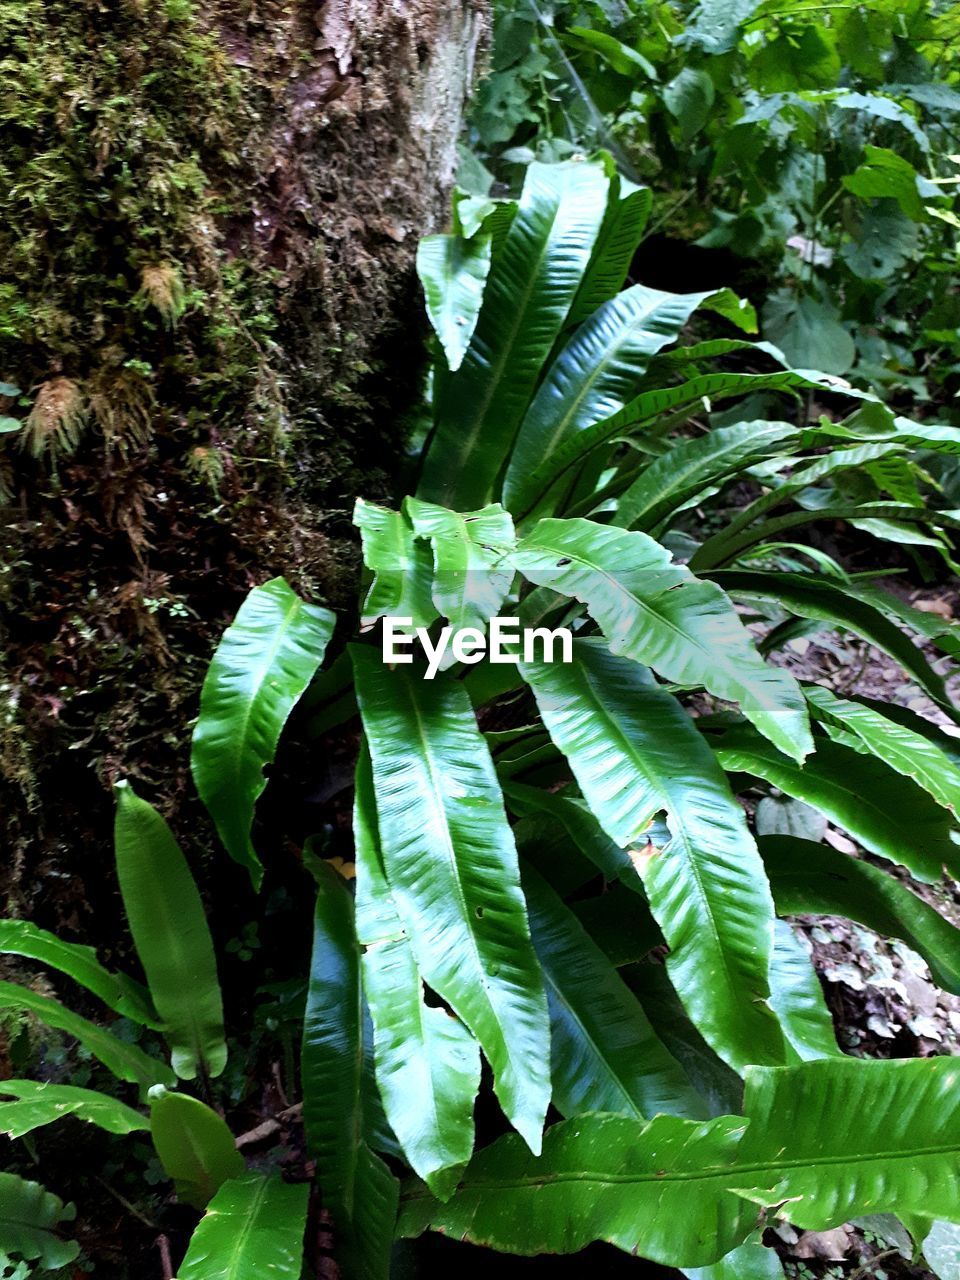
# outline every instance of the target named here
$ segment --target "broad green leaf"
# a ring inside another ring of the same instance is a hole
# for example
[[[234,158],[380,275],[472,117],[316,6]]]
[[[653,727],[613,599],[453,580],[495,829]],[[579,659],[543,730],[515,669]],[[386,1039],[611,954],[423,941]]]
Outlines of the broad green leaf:
[[[513,572],[507,556],[516,543],[511,516],[497,503],[476,511],[460,513],[412,498],[406,498],[404,509],[412,524],[416,537],[429,540],[433,553],[432,598],[438,612],[455,628],[471,627],[485,631],[489,617],[496,616],[512,584]]]
[[[770,971],[771,1005],[778,1017],[785,1036],[801,1061],[841,1055],[836,1039],[832,1018],[826,1006],[822,990],[807,947],[786,921],[777,920]]]
[[[97,1091],[69,1085],[45,1083],[22,1079],[0,1080],[0,1133],[16,1138],[69,1115],[73,1115],[108,1132],[121,1135],[150,1128],[146,1118],[118,1100]]]
[[[804,1230],[826,1230],[864,1212],[927,1213],[955,1221],[960,1216],[955,1189],[960,1166],[960,1092],[956,1087],[958,1065],[949,1058],[891,1061],[825,1060],[782,1068],[749,1068],[743,1117],[721,1117],[703,1124],[667,1116],[656,1117],[645,1126],[629,1118],[594,1115],[565,1121],[547,1131],[542,1158],[535,1160],[511,1134],[476,1155],[455,1198],[443,1206],[416,1185],[405,1195],[399,1230],[408,1237],[429,1228],[504,1251],[530,1254],[577,1251],[598,1238],[632,1253],[687,1270],[717,1262],[756,1230],[758,1211],[789,1203],[789,1221]]]
[[[224,1120],[206,1104],[191,1096],[167,1091],[161,1086],[150,1091],[150,1128],[154,1146],[165,1172],[174,1182],[178,1200],[202,1210],[226,1181],[244,1173],[244,1161]]]
[[[960,768],[932,741],[857,701],[838,696],[821,685],[808,685],[803,688],[806,698],[832,737],[859,751],[873,755],[884,761],[900,774],[911,778],[941,805],[956,816],[960,810]]]
[[[782,1280],[784,1270],[776,1251],[758,1242],[747,1242],[737,1247],[718,1262],[703,1268],[684,1269],[684,1274],[691,1280]]]
[[[777,1023],[769,1008],[768,972],[774,929],[773,903],[744,815],[684,710],[641,666],[610,654],[599,641],[576,641],[574,664],[523,663],[521,668],[534,693],[547,728],[568,759],[586,799],[611,839],[631,849],[654,915],[671,950],[667,962],[672,982],[701,1033],[723,1059],[738,1068],[756,1061],[783,1062],[785,1049]],[[651,821],[665,811],[670,841],[661,848],[648,841]]]
[[[36,1182],[26,1180],[13,1173],[0,1171],[0,1257],[20,1258],[29,1262],[38,1261],[42,1269],[53,1270],[66,1266],[79,1255],[79,1247],[76,1242],[62,1239],[58,1233],[63,1223],[74,1219],[75,1213],[74,1205],[64,1205],[63,1201]]]
[[[360,948],[356,934],[354,901],[345,881],[328,864],[320,863],[314,868],[317,884],[314,937],[301,1055],[307,1149],[317,1160],[317,1176],[324,1203],[333,1216],[336,1252],[346,1280],[387,1280],[399,1185],[383,1161],[369,1149],[365,1137],[367,1126],[363,1112],[364,1080],[363,1014],[360,973]]]
[[[622,879],[625,885],[636,890],[640,888],[639,879],[628,852],[607,835],[585,801],[576,796],[557,791],[550,791],[511,781],[505,781],[503,788],[508,808],[519,816],[549,815],[561,824],[576,847],[587,857],[609,882]]]
[[[165,820],[150,804],[138,797],[127,782],[116,785],[115,849],[118,881],[133,941],[145,973],[153,1002],[164,1024],[164,1035],[170,1047],[174,1070],[181,1078],[192,1079],[199,1073],[214,1078],[223,1071],[227,1058],[222,1003],[213,944],[201,898],[184,856]]]
[[[144,1092],[155,1084],[174,1085],[176,1077],[166,1064],[149,1056],[136,1046],[120,1039],[107,1030],[73,1012],[52,998],[40,995],[27,988],[11,982],[0,981],[0,1008],[32,1013],[45,1025],[73,1036],[119,1079],[138,1084]]]
[[[571,328],[578,326],[620,291],[628,274],[632,260],[643,234],[653,202],[653,193],[648,187],[636,187],[613,171],[611,178],[607,207],[589,263],[568,314],[567,323]]]
[[[557,495],[562,494],[588,454],[622,437],[633,435],[663,415],[700,402],[712,403],[722,399],[764,391],[807,389],[842,391],[845,395],[858,394],[845,387],[837,388],[824,376],[811,371],[782,370],[768,374],[718,373],[701,375],[677,386],[642,392],[610,417],[585,428],[559,446],[552,455],[537,465],[528,488],[537,497],[514,512],[518,521],[526,519],[534,509],[550,515],[556,508]]]
[[[886,871],[827,846],[791,836],[762,836],[758,842],[779,914],[841,915],[855,920],[882,935],[903,940],[925,959],[937,984],[955,994],[960,994],[960,930]]]
[[[734,570],[720,570],[709,575],[728,592],[738,598],[775,602],[784,609],[799,616],[829,623],[855,633],[897,661],[935,701],[943,704],[948,701],[943,678],[933,670],[918,647],[910,639],[861,588],[833,582],[821,575]]]
[[[953,825],[949,816],[910,779],[900,775],[883,762],[827,739],[818,738],[816,752],[807,758],[802,768],[746,727],[732,729],[712,741],[722,766],[729,771],[747,773],[763,779],[788,794],[814,806],[872,852],[907,867],[917,878],[932,884],[947,870],[960,867],[960,846],[952,839]]]
[[[566,1117],[600,1111],[645,1118],[661,1112],[703,1119],[707,1111],[680,1067],[656,1036],[638,1001],[571,911],[532,868],[525,868],[523,878],[534,945],[544,973],[551,1016],[551,1061],[554,1106]]]
[[[476,327],[491,262],[492,238],[489,234],[475,234],[470,239],[457,234],[436,234],[423,237],[419,242],[416,262],[417,270],[424,292],[429,319],[440,341],[450,370],[455,372],[460,366]]]
[[[634,78],[641,76],[654,81],[658,79],[656,67],[638,51],[605,31],[579,26],[571,26],[564,31],[562,37],[565,44],[595,53],[618,74]]]
[[[792,675],[764,663],[726,595],[713,584],[696,579],[685,567],[675,564],[669,552],[643,533],[623,531],[586,520],[544,520],[521,542],[514,557],[515,566],[530,580],[584,602],[606,637],[612,651],[652,667],[665,678],[686,688],[702,685],[717,697],[738,702],[744,713],[771,741],[799,761],[813,748],[802,694]]]
[[[780,422],[752,421],[713,430],[703,437],[681,441],[651,463],[619,498],[614,522],[617,526],[655,532],[659,524],[695,503],[701,497],[713,492],[715,486],[739,474],[754,463],[782,452],[799,438],[799,432],[788,424]]]
[[[369,756],[364,749],[357,767],[354,818],[357,879],[356,914],[357,934],[362,950],[363,986],[373,1022],[376,1074],[386,1116],[411,1166],[441,1200],[449,1197],[472,1153],[474,1138],[473,1106],[480,1084],[479,1046],[463,1024],[444,1009],[428,1005],[412,948],[384,872],[379,847],[376,807]]]
[[[547,373],[523,419],[505,477],[503,498],[513,511],[524,510],[538,491],[530,484],[536,470],[569,437],[620,410],[636,390],[652,356],[676,338],[695,310],[720,290],[676,295],[636,284],[605,303],[578,328]]]
[[[822,370],[826,374],[842,375],[848,371],[856,358],[856,347],[852,336],[839,320],[839,313],[833,303],[824,303],[811,296],[799,297],[788,289],[782,289],[770,295],[763,309],[763,334],[781,349],[788,363],[795,367]]]
[[[681,69],[677,76],[663,88],[663,104],[680,125],[683,141],[689,143],[700,131],[708,119],[715,95],[714,84],[708,72],[702,69],[687,66]]]
[[[481,507],[490,497],[542,368],[564,323],[587,265],[606,209],[609,181],[602,162],[572,161],[557,165],[530,164],[517,212],[507,234],[495,251],[477,327],[460,369],[455,373],[439,372],[435,394],[436,433],[427,451],[419,497],[459,510]]]
[[[903,213],[914,221],[922,221],[924,214],[923,196],[940,195],[937,187],[923,179],[905,157],[889,149],[867,144],[864,149],[864,160],[854,173],[843,176],[842,183],[847,190],[863,198],[891,198],[897,201]]]
[[[403,512],[391,510],[358,498],[354,506],[353,523],[360,529],[365,566],[373,572],[373,578],[362,606],[362,625],[368,628],[381,616],[411,617],[413,626],[428,626],[437,618],[437,610],[432,601],[432,559],[429,548],[417,539],[412,524]]]
[[[7,919],[0,921],[0,953],[17,955],[49,965],[70,977],[99,998],[114,1012],[153,1029],[158,1029],[161,1025],[145,988],[126,975],[114,974],[103,967],[97,959],[95,949],[86,945],[65,942],[55,935],[27,921]]]
[[[386,669],[374,649],[355,647],[353,656],[359,703],[372,759],[384,869],[423,979],[451,1007],[475,1035],[494,1071],[496,1093],[507,1116],[533,1149],[537,1151],[550,1092],[548,1055],[549,1025],[543,982],[530,939],[515,847],[490,755],[463,687],[445,675],[426,682],[416,666]]]
[[[194,1232],[185,1257],[178,1270],[178,1280],[261,1280],[268,1275],[274,1280],[299,1280],[303,1266],[303,1240],[306,1224],[310,1185],[286,1183],[278,1174],[249,1173],[225,1182],[217,1193]]]
[[[292,709],[319,667],[333,629],[334,617],[328,610],[303,602],[281,577],[252,590],[221,640],[209,668],[202,688],[199,718],[193,735],[191,765],[198,793],[212,815],[227,853],[248,870],[256,888],[262,879],[262,866],[250,838],[255,803],[266,786],[263,768],[273,760],[280,733]]]

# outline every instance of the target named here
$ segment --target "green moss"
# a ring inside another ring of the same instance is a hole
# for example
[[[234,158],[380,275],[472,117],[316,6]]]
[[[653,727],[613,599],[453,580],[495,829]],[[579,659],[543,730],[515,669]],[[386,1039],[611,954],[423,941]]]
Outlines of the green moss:
[[[76,383],[90,405],[89,421],[110,436],[122,435],[127,414],[138,417],[138,406],[172,404],[194,424],[199,445],[213,420],[222,431],[234,422],[279,422],[271,379],[264,377],[270,335],[276,326],[273,273],[226,250],[222,230],[231,217],[246,218],[250,183],[241,154],[256,122],[241,69],[234,64],[217,35],[201,28],[187,0],[0,0],[0,124],[5,140],[0,167],[0,377],[29,389],[58,374]]]

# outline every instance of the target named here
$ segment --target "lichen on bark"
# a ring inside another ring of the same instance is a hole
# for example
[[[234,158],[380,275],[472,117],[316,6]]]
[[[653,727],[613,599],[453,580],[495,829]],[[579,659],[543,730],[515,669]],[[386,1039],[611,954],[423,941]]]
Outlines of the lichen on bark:
[[[355,558],[347,521],[354,493],[387,494],[403,451],[405,415],[420,394],[422,334],[412,266],[417,238],[444,218],[463,103],[487,21],[482,3],[358,0],[0,0],[0,380],[21,390],[0,400],[0,414],[24,419],[21,431],[0,436],[3,557],[0,574],[0,839],[8,856],[6,893],[21,904],[54,869],[68,911],[84,900],[80,872],[108,859],[109,780],[127,772],[169,813],[184,809],[186,741],[200,679],[218,632],[251,584],[280,572],[313,598],[343,605],[352,595]]]

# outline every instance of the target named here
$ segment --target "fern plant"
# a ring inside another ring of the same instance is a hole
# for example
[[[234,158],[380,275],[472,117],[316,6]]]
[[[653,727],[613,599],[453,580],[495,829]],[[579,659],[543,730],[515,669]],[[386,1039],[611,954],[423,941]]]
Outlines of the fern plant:
[[[496,615],[574,630],[572,662],[446,662],[432,680],[422,665],[385,663],[372,634],[315,678],[308,699],[316,735],[360,713],[363,735],[355,792],[356,895],[333,871],[321,878],[303,1055],[305,1131],[348,1275],[386,1276],[392,1237],[434,1229],[515,1253],[576,1250],[596,1238],[699,1276],[773,1276],[781,1269],[756,1232],[779,1215],[804,1228],[823,1229],[865,1212],[898,1212],[920,1244],[933,1219],[959,1220],[960,1094],[952,1061],[862,1062],[841,1053],[810,960],[779,917],[798,910],[847,915],[911,943],[947,989],[957,991],[960,932],[879,866],[791,836],[755,838],[737,792],[777,788],[816,807],[873,854],[929,882],[957,868],[958,751],[947,733],[911,712],[801,682],[767,658],[793,634],[823,626],[851,632],[888,653],[954,722],[958,713],[919,642],[957,657],[957,633],[795,539],[806,525],[842,521],[872,537],[932,548],[949,563],[957,513],[943,509],[914,451],[960,449],[951,429],[901,420],[872,399],[816,372],[784,368],[776,349],[737,336],[667,351],[697,308],[711,308],[749,333],[752,312],[726,291],[679,295],[623,284],[650,202],[599,160],[531,166],[519,203],[459,198],[453,233],[424,241],[419,264],[438,345],[432,383],[433,427],[422,449],[418,490],[395,510],[359,501],[356,514],[370,580],[361,612],[368,634],[382,617],[429,638],[442,623],[482,631]],[[210,670],[193,752],[197,782],[217,774],[209,715],[237,750],[271,684],[266,659],[286,645],[282,617],[258,634],[241,613]],[[254,791],[272,747],[222,781],[210,808],[234,855],[249,866]],[[473,1153],[482,1058],[513,1134]],[[758,418],[759,392],[846,404],[846,418]],[[372,1022],[377,1088],[393,1138],[373,1137],[361,1069],[366,1009]],[[705,426],[704,412],[731,397],[748,397],[743,415]],[[747,483],[758,496],[732,518],[723,509],[726,489]],[[768,363],[769,372],[711,371],[720,356]],[[767,623],[760,651],[746,621]],[[400,1184],[397,1157],[417,1176]],[[550,1104],[564,1119],[543,1130]]]
[[[235,1210],[263,1229],[240,1249],[231,1238],[230,1251],[249,1275],[274,1264],[281,1246],[297,1256],[297,1267],[277,1274],[298,1277],[301,1240],[305,1229],[308,1186],[285,1185],[276,1175],[248,1172],[228,1126],[216,1110],[191,1094],[176,1091],[179,1080],[199,1080],[204,1088],[223,1072],[227,1059],[221,995],[213,946],[201,900],[185,859],[164,819],[126,783],[118,783],[115,849],[118,880],[131,933],[148,985],[103,967],[92,948],[64,941],[25,920],[0,919],[0,952],[42,964],[72,979],[115,1013],[163,1036],[170,1053],[171,1064],[53,999],[19,983],[0,981],[0,1011],[32,1015],[45,1025],[73,1037],[123,1084],[136,1087],[142,1110],[100,1090],[24,1079],[0,1080],[0,1133],[17,1140],[69,1115],[118,1136],[148,1131],[158,1158],[180,1201],[201,1210],[213,1201],[219,1216]],[[9,1171],[0,1173],[0,1261],[27,1273],[28,1263],[54,1270],[74,1261],[80,1249],[61,1229],[77,1212],[41,1185]],[[207,1238],[218,1234],[206,1228],[198,1236],[199,1260],[187,1258],[180,1276],[206,1275]]]
[[[437,343],[432,390],[433,427],[420,453],[418,489],[394,509],[360,500],[355,511],[369,576],[359,637],[321,671],[336,619],[277,580],[253,590],[224,637],[207,674],[193,746],[193,776],[229,854],[261,885],[254,810],[287,717],[302,698],[313,738],[360,715],[354,802],[355,883],[320,860],[301,1060],[305,1140],[345,1277],[386,1278],[395,1239],[433,1229],[513,1253],[570,1252],[596,1239],[705,1278],[778,1276],[781,1266],[758,1232],[779,1217],[815,1230],[867,1213],[898,1213],[919,1245],[935,1220],[959,1221],[960,1099],[952,1060],[861,1062],[840,1052],[811,962],[781,917],[799,911],[845,915],[910,943],[945,989],[960,992],[960,932],[880,865],[795,836],[756,837],[737,794],[778,789],[814,805],[876,857],[931,882],[957,866],[958,753],[948,734],[910,711],[799,682],[770,658],[789,637],[819,626],[849,631],[888,653],[953,721],[959,715],[918,640],[956,658],[959,641],[950,625],[908,607],[797,537],[818,520],[928,549],[950,561],[955,518],[915,459],[916,449],[958,451],[951,430],[900,420],[874,401],[814,372],[785,368],[775,349],[737,336],[669,349],[697,309],[710,308],[750,333],[752,312],[725,290],[679,295],[622,284],[650,204],[601,159],[532,167],[518,203],[459,198],[452,233],[425,241],[419,263]],[[227,1169],[179,1272],[191,1280],[300,1273],[306,1188]],[[431,679],[424,664],[384,662],[380,619],[434,642],[442,624],[483,634],[498,617],[574,634],[569,662],[520,651],[514,663],[439,658]],[[215,1073],[221,1057],[210,1000],[185,1019],[184,983],[143,958],[159,1021],[176,1028],[174,1068]],[[485,1060],[511,1132],[476,1151],[474,1112]],[[843,404],[846,418],[761,418],[758,394]],[[741,397],[746,407],[715,425],[705,418],[715,402]],[[175,952],[179,928],[135,911]],[[732,486],[759,495],[731,516],[724,498]],[[97,969],[98,995],[145,1000],[128,982],[117,995]],[[769,371],[714,370],[723,356]],[[47,1219],[61,1210],[18,1183]],[[172,1084],[168,1067],[148,1060],[159,1083]]]

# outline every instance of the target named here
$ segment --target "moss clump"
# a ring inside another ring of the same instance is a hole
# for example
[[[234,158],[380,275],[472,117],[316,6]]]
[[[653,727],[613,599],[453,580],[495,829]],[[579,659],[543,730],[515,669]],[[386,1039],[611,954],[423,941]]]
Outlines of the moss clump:
[[[278,382],[268,374],[271,335],[276,328],[271,271],[233,254],[223,236],[231,218],[248,212],[250,183],[240,154],[257,120],[242,74],[215,33],[203,28],[186,0],[0,0],[0,123],[5,141],[0,157],[0,378],[24,388],[25,409],[47,387],[73,386],[68,415],[34,410],[27,442],[35,455],[73,453],[82,429],[97,429],[114,451],[130,451],[162,424],[165,404],[191,419],[200,445],[208,445],[209,427],[240,421],[275,436],[282,414]]]

